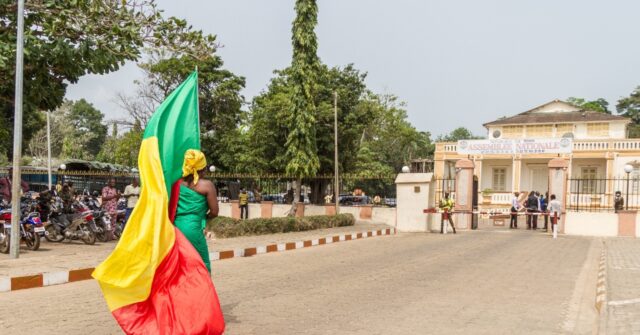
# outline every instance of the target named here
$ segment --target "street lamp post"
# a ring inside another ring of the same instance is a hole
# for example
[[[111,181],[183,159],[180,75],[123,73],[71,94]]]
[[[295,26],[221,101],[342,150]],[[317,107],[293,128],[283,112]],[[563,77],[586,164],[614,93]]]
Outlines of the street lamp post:
[[[336,215],[339,214],[339,179],[338,172],[339,174],[338,161],[338,134],[337,111],[337,103],[338,95],[336,91],[334,91],[334,151],[334,193],[335,211]]]
[[[47,127],[47,150],[48,164],[47,162],[48,170],[48,188],[50,192],[52,188],[52,176],[51,155],[51,143],[50,122],[50,111],[46,111]]]
[[[15,259],[19,258],[20,238],[19,222],[21,214],[20,209],[21,173],[20,165],[21,161],[22,141],[23,100],[23,49],[24,45],[23,41],[24,23],[24,0],[17,0],[17,28],[16,51],[15,93],[14,109],[15,107],[14,122],[13,165],[12,188],[12,214],[10,244],[10,256]]]
[[[629,200],[629,188],[630,174],[633,170],[633,166],[629,164],[627,164],[624,166],[624,170],[626,174],[627,179],[626,192],[625,206],[625,210],[628,210]]]

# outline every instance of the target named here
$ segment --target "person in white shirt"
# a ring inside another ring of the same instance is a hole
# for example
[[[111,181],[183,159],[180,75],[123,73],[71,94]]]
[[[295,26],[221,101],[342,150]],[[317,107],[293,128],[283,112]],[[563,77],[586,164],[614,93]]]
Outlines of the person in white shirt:
[[[140,193],[140,189],[137,178],[134,177],[131,184],[126,186],[124,192],[123,196],[127,199],[127,206],[125,214],[125,226],[128,221],[129,217],[139,198]]]
[[[511,215],[510,220],[510,229],[517,229],[517,218],[518,212],[521,208],[521,206],[519,200],[519,192],[514,192],[514,196],[512,199]]]
[[[556,199],[556,198],[555,194],[553,194],[549,197],[550,201],[548,207],[549,214],[551,217],[552,229],[554,238],[558,237],[557,236],[557,225],[561,215],[562,209],[562,205],[560,201]]]

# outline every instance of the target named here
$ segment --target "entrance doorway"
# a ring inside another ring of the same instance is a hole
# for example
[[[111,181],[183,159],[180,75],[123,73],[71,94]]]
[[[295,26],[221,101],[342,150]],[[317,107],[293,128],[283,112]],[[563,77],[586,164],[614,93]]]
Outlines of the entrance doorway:
[[[531,182],[532,190],[540,192],[542,195],[548,191],[548,168],[543,166],[541,167],[531,167]]]

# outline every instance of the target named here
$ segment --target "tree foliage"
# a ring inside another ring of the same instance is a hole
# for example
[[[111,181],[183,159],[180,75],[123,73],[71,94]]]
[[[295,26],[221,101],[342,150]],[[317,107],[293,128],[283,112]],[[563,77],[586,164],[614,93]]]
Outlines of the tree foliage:
[[[115,71],[127,61],[137,61],[141,56],[143,48],[163,48],[168,53],[200,55],[208,52],[208,40],[198,39],[198,32],[191,31],[184,21],[172,17],[165,19],[157,8],[154,0],[78,0],[74,1],[26,1],[24,16],[24,124],[23,131],[25,143],[43,126],[43,119],[38,110],[53,110],[62,105],[68,83],[76,83],[84,74],[103,74]],[[11,156],[11,143],[13,127],[17,9],[16,1],[2,1],[0,7],[0,77],[4,79],[0,84],[0,152]]]
[[[608,108],[609,104],[605,99],[601,98],[591,101],[587,101],[585,98],[568,97],[567,102],[576,106],[584,109],[584,110],[601,112],[602,113],[611,114],[611,112]]]
[[[293,23],[292,34],[293,54],[290,75],[292,94],[292,102],[287,120],[288,132],[286,144],[286,170],[288,174],[301,178],[315,175],[320,167],[317,151],[316,136],[316,107],[314,100],[316,93],[316,84],[320,61],[317,55],[317,40],[314,30],[317,23],[317,5],[316,0],[296,0],[295,6],[296,16]]]
[[[472,139],[480,139],[484,137],[474,135],[467,129],[463,127],[460,127],[455,129],[446,135],[441,135],[435,140],[438,142],[455,142],[459,140]]]

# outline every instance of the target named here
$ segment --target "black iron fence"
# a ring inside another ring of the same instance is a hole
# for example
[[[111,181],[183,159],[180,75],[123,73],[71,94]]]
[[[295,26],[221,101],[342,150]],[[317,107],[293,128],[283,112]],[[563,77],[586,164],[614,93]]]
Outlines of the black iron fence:
[[[237,200],[241,189],[246,189],[249,194],[249,201],[253,202],[266,201],[272,201],[276,203],[292,203],[294,195],[295,178],[286,175],[274,174],[255,175],[251,174],[232,174],[216,173],[209,176],[217,186],[220,201]],[[375,204],[385,206],[395,206],[396,202],[395,176],[372,176],[352,174],[345,174],[339,176],[339,200],[342,205],[354,205]],[[302,191],[299,201],[313,204],[334,203],[335,180],[333,175],[322,175],[311,178],[302,179]]]
[[[616,201],[619,209],[640,209],[640,178],[636,177],[631,178],[623,177],[618,178],[586,179],[572,178],[568,179],[567,209],[573,211],[608,212],[612,212],[616,210]],[[616,192],[620,192],[620,197],[616,199]]]
[[[247,189],[251,202],[270,201],[277,203],[291,203],[293,199],[293,191],[295,179],[290,176],[278,174],[246,174],[224,173],[210,173],[206,176],[217,185],[220,201],[237,200],[241,189]],[[376,175],[344,174],[339,177],[339,184],[340,204],[347,205],[375,204],[390,206],[395,206],[396,202],[395,175]],[[131,173],[121,172],[77,171],[57,171],[52,174],[52,184],[72,182],[76,192],[89,191],[101,191],[111,178],[116,178],[116,188],[123,190],[135,175]],[[334,175],[320,175],[313,178],[306,178],[302,180],[302,195],[300,201],[313,204],[334,203]],[[22,170],[22,179],[29,184],[31,191],[42,191],[48,188],[48,178],[46,170],[26,170]],[[0,178],[7,175],[5,171],[0,173]]]
[[[455,201],[456,194],[455,189],[456,182],[455,178],[443,178],[441,177],[434,180],[434,185],[435,195],[434,193],[435,206],[438,206],[441,200],[444,199],[446,193],[448,193],[451,199]]]

